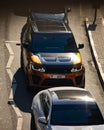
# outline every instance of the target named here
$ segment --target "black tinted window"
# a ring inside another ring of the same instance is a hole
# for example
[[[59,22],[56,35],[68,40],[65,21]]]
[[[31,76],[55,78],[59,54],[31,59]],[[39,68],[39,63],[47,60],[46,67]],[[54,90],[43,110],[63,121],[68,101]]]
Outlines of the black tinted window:
[[[103,120],[103,118],[97,106],[96,105],[80,104],[78,105],[74,104],[70,105],[70,104],[68,105],[53,105],[52,110],[51,120],[51,124],[56,125],[93,125],[100,124],[104,123]]]
[[[77,52],[77,48],[73,35],[68,33],[33,33],[32,36],[32,40],[30,48],[32,52],[50,52],[55,53],[56,51],[56,53],[71,52]]]

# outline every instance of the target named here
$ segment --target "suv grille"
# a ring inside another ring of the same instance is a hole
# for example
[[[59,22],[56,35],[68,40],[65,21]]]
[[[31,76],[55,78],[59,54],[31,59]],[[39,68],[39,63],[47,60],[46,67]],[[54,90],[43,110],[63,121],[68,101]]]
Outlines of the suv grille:
[[[64,86],[70,86],[68,85],[73,86],[74,85],[71,79],[48,79],[44,80],[44,81],[42,85],[45,86],[61,86],[59,85]]]
[[[71,73],[71,68],[73,68],[68,66],[67,68],[65,65],[60,67],[58,66],[53,67],[55,66],[52,67],[52,66],[43,67],[45,68],[45,72],[48,73],[60,73],[58,74],[63,73]]]

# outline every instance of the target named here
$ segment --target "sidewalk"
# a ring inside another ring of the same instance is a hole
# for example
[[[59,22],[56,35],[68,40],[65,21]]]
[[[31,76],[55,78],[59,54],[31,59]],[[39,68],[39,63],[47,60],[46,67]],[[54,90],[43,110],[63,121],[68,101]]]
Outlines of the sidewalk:
[[[97,19],[96,23],[94,24],[96,25],[92,25],[92,23],[89,23],[91,22],[87,20],[89,19],[86,19],[85,24],[87,33],[89,40],[89,42],[91,50],[92,55],[94,59],[95,65],[96,68],[99,76],[99,78],[101,82],[101,83],[104,90],[104,23],[103,25],[104,21],[103,23],[104,20],[100,19]]]

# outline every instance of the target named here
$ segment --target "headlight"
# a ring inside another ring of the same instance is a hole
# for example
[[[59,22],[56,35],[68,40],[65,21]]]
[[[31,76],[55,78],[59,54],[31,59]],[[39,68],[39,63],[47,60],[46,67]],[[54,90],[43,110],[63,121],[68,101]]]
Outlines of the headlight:
[[[41,66],[41,62],[38,56],[37,55],[33,55],[32,52],[30,56],[31,61],[30,65],[30,69],[41,72],[45,72],[45,69]]]
[[[36,55],[32,55],[31,53],[31,58],[30,56],[31,61],[37,64],[40,64],[41,66],[41,62],[38,56]]]
[[[76,53],[78,54],[72,54],[72,57],[74,65],[76,65],[82,63],[82,59],[80,53]]]
[[[71,70],[71,72],[77,72],[82,70],[82,65],[78,66],[74,66]]]
[[[45,69],[39,65],[35,64],[36,63],[31,63],[31,69],[37,71],[41,72],[45,72]]]

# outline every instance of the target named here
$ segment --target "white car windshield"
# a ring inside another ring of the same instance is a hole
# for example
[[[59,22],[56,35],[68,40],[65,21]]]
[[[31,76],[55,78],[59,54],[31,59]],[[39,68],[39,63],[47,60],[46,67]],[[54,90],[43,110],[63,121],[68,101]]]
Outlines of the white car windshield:
[[[54,104],[52,108],[51,123],[53,125],[75,125],[73,126],[78,125],[95,125],[102,124],[104,123],[103,118],[99,110],[99,109],[96,104],[78,104],[80,105],[76,104],[65,104],[67,105],[63,104],[61,105],[59,104],[55,105]]]

